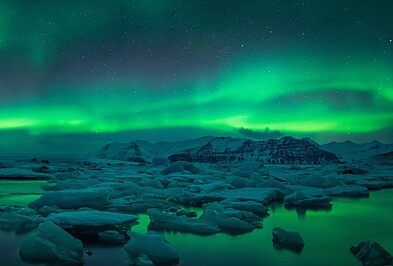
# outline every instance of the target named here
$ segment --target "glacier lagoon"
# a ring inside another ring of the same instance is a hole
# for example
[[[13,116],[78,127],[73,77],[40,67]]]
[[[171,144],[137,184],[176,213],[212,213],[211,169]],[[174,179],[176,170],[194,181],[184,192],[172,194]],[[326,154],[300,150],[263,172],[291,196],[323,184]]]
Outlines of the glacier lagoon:
[[[305,212],[294,209],[288,210],[279,203],[270,203],[270,215],[263,220],[263,228],[257,229],[250,233],[234,236],[221,233],[210,236],[200,236],[187,233],[171,232],[162,232],[172,247],[176,249],[180,256],[180,265],[286,265],[358,265],[362,264],[348,251],[351,246],[366,240],[376,240],[389,251],[393,250],[393,188],[379,191],[372,191],[369,198],[334,198],[332,210],[309,210]],[[40,186],[47,181],[7,181],[1,181],[0,192],[0,205],[13,205],[26,206],[43,192]],[[128,258],[121,246],[109,246],[98,244],[88,244],[84,246],[85,252],[92,251],[92,256],[84,255],[85,265],[129,265]],[[19,234],[0,230],[1,265],[32,265],[21,260],[17,251],[18,245],[33,233]],[[286,250],[275,250],[272,244],[272,229],[277,226],[300,232],[304,238],[305,246],[301,254]],[[146,214],[140,214],[138,219],[140,224],[133,227],[133,231],[144,233],[150,220]]]

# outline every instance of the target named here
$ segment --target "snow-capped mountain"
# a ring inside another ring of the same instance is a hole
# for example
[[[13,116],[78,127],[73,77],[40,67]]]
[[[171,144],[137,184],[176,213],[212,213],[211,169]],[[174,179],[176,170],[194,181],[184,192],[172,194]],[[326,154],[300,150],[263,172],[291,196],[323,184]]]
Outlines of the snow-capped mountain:
[[[318,146],[306,139],[298,139],[291,137],[284,137],[278,140],[274,139],[266,141],[257,141],[240,139],[224,138],[215,138],[202,147],[184,151],[181,153],[169,156],[170,161],[186,161],[208,163],[220,163],[234,165],[241,164],[246,161],[259,161],[268,164],[313,164],[340,163],[335,154],[319,149]]]
[[[140,162],[143,163],[147,162],[151,162],[153,158],[158,157],[162,157],[166,158],[171,155],[180,152],[184,150],[202,146],[214,138],[215,137],[209,136],[204,137],[196,139],[182,141],[172,142],[165,142],[149,143],[151,142],[137,140],[129,143],[124,143],[114,142],[106,145],[99,151],[97,155],[99,158],[103,158],[117,160]]]
[[[363,144],[358,144],[350,141],[340,142],[331,142],[320,146],[321,149],[331,152],[337,155],[340,160],[344,162],[351,162],[367,158],[377,154],[382,154],[387,153],[393,151],[393,144],[384,144],[375,140],[371,142]]]
[[[393,166],[393,151],[387,153],[374,155],[368,158],[363,160],[364,163],[372,164],[373,165],[377,164],[378,165],[386,165]]]
[[[259,161],[268,164],[316,164],[339,163],[337,156],[330,152],[320,149],[316,143],[305,138],[301,139],[297,139],[292,137],[284,137],[278,140],[274,139],[263,141],[254,141],[249,139],[225,137],[205,137],[200,139],[181,141],[170,143],[161,142],[159,143],[151,143],[143,141],[136,141],[124,144],[118,143],[109,144],[102,148],[97,157],[103,158],[139,162],[150,162],[155,157],[161,157],[168,158],[171,162],[182,161],[231,165],[239,165],[246,161]]]
[[[120,143],[116,142],[105,145],[99,152],[97,155],[99,158],[103,158],[116,160],[131,161],[135,162],[144,163],[151,161],[152,157],[154,157],[154,153],[147,149],[141,147],[140,143],[136,142],[124,143]]]

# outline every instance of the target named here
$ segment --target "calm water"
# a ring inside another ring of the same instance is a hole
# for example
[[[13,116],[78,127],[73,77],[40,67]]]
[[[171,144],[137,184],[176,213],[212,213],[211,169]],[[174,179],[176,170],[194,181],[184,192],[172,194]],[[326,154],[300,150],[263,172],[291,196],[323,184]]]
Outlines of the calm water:
[[[237,236],[230,236],[222,234],[206,237],[180,233],[164,233],[165,237],[176,250],[180,253],[181,265],[251,265],[361,265],[349,252],[350,246],[364,240],[374,240],[380,242],[388,251],[393,252],[393,189],[372,192],[369,199],[335,199],[332,211],[308,211],[300,214],[293,210],[288,211],[279,205],[271,210],[271,215],[264,220],[264,227],[248,234]],[[278,251],[273,248],[271,240],[272,229],[277,226],[300,232],[306,243],[301,255],[286,250]],[[87,246],[86,249],[94,252],[91,257],[85,256],[86,265],[92,266],[107,265],[127,265],[127,257],[120,247]],[[11,232],[0,232],[0,248],[2,255],[0,259],[0,265],[28,265],[20,261],[17,252],[17,247],[28,235],[16,235]],[[21,182],[7,186],[0,185],[0,194],[5,194],[4,187],[9,191],[22,191]],[[145,232],[148,219],[147,215],[140,215],[141,224],[133,229],[139,232]],[[0,198],[0,204],[11,204],[10,198]],[[18,202],[26,205],[29,198],[23,198],[27,201],[19,200]]]
[[[11,205],[26,206],[32,201],[40,197],[40,195],[44,193],[40,186],[48,181],[36,180],[30,180],[32,181],[25,180],[21,181],[7,180],[0,180],[0,205]]]

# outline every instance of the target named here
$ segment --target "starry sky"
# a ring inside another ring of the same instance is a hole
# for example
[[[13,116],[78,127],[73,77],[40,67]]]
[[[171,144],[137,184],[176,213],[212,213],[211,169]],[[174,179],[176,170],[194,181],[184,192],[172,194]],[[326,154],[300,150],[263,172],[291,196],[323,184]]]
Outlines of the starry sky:
[[[297,137],[309,137],[321,143],[346,140],[365,142],[375,139],[393,143],[393,0],[376,0],[362,2],[351,0],[275,1],[247,0],[204,1],[200,0],[67,0],[42,0],[32,1],[0,0],[0,151],[37,152],[65,152],[90,150],[110,141],[129,141],[136,138],[154,141],[192,138],[207,135],[235,136],[262,139],[291,135]]]

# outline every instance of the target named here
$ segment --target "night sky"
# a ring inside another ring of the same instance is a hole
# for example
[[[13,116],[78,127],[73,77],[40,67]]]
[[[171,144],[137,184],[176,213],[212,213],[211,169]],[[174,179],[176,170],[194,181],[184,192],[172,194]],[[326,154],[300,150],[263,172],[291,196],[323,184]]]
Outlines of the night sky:
[[[0,0],[0,151],[35,152],[64,152],[88,150],[112,140],[129,141],[136,138],[154,141],[191,138],[212,134],[260,139],[290,135],[298,137],[310,137],[319,142],[350,140],[365,142],[375,139],[393,143],[393,0],[357,1],[333,0],[329,1],[247,0],[204,1],[196,0],[83,0],[42,0],[32,1]]]

